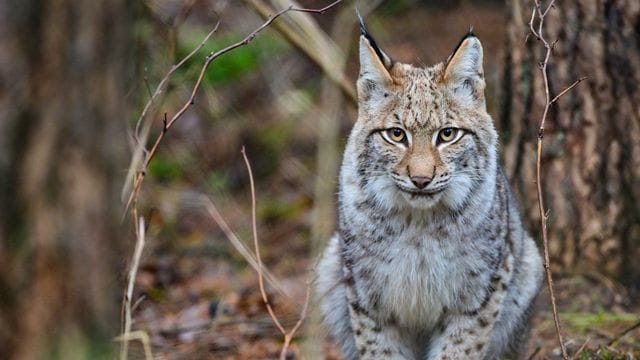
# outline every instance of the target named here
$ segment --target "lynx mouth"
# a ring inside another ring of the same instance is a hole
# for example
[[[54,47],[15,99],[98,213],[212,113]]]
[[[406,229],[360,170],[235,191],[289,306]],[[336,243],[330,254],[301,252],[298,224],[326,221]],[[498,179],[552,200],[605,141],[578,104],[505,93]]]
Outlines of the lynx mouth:
[[[431,198],[445,190],[445,188],[441,188],[429,191],[415,191],[406,189],[399,186],[397,187],[403,192],[407,194],[412,198],[410,199],[427,198]]]

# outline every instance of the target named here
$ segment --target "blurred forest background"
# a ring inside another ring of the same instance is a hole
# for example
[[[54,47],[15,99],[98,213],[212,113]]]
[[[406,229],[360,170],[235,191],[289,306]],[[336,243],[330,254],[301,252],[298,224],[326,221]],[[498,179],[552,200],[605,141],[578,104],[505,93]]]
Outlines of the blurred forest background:
[[[146,241],[133,292],[133,328],[145,336],[129,343],[129,359],[145,358],[145,343],[157,359],[247,359],[278,358],[283,339],[263,306],[255,270],[212,218],[213,205],[247,249],[252,247],[249,177],[240,152],[244,146],[256,179],[257,223],[263,262],[273,283],[266,286],[275,312],[288,330],[298,321],[317,253],[333,231],[337,172],[345,139],[357,115],[353,95],[358,66],[355,50],[358,35],[354,5],[360,9],[383,49],[397,60],[428,65],[444,60],[471,26],[484,44],[488,107],[501,134],[503,163],[521,201],[528,229],[539,239],[539,220],[534,181],[535,145],[544,96],[538,64],[545,49],[527,33],[533,0],[437,0],[344,1],[323,14],[287,13],[247,44],[216,59],[208,69],[193,104],[167,133],[148,168],[135,209],[145,221]],[[14,359],[89,359],[113,357],[120,345],[113,340],[121,332],[121,304],[136,240],[135,223],[125,206],[143,155],[134,136],[138,117],[168,70],[199,45],[219,20],[219,28],[189,62],[177,69],[147,113],[138,140],[149,147],[163,130],[163,117],[171,118],[188,100],[206,56],[241,39],[264,23],[264,17],[292,4],[287,0],[149,0],[140,2],[121,0],[11,0],[0,3],[0,346],[0,357]],[[545,138],[543,168],[553,269],[563,331],[571,353],[587,342],[584,358],[639,358],[640,350],[640,134],[640,2],[633,0],[558,0],[547,20],[548,39],[558,39],[550,66],[551,93],[556,93],[582,76],[589,78],[553,105]],[[289,349],[288,358],[341,358],[330,340],[324,341],[312,299],[308,318]],[[541,292],[530,347],[534,359],[559,357],[546,291]],[[305,0],[299,6],[322,8],[330,1]]]

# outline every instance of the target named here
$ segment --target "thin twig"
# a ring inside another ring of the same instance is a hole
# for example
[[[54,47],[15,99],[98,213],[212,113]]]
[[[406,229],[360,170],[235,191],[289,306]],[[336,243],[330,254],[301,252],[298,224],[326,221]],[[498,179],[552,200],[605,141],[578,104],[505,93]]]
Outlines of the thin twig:
[[[273,322],[285,338],[280,355],[281,360],[286,359],[286,355],[290,344],[292,340],[306,318],[308,310],[310,295],[310,284],[307,282],[305,301],[299,319],[292,329],[288,333],[284,328],[278,318],[275,314],[269,301],[267,293],[265,290],[262,271],[262,267],[257,230],[256,207],[256,199],[255,186],[252,169],[244,147],[241,151],[249,176],[250,184],[252,207],[252,230],[256,257],[258,262],[258,272],[260,292],[262,297],[263,302]]]
[[[310,299],[311,287],[310,283],[306,283],[306,290],[305,301],[299,318],[297,322],[294,326],[289,333],[285,334],[284,344],[283,345],[280,356],[280,360],[285,360],[288,348],[295,335],[301,326],[304,322],[307,316]]]
[[[558,99],[564,95],[569,91],[571,90],[581,82],[587,79],[586,75],[585,77],[581,77],[581,78],[577,80],[569,86],[562,91],[551,100],[551,104],[555,103]]]
[[[269,18],[261,25],[249,34],[243,39],[220,50],[209,54],[206,58],[199,75],[188,99],[166,124],[163,131],[159,133],[153,145],[146,156],[142,165],[135,178],[133,188],[126,203],[124,211],[128,211],[134,200],[138,195],[147,172],[148,167],[165,135],[170,128],[178,121],[190,107],[195,104],[195,97],[202,84],[203,80],[208,69],[212,62],[219,57],[239,47],[249,44],[260,32],[266,28],[278,18],[288,12],[318,13],[322,14],[342,1],[343,0],[337,0],[324,7],[319,9],[299,8],[290,6],[279,11]]]
[[[575,353],[572,358],[575,359],[577,359],[584,350],[589,342],[590,340],[590,338],[588,336],[587,338],[584,342],[578,349]]]
[[[533,360],[538,353],[540,352],[541,348],[539,345],[528,358],[528,360]]]
[[[142,295],[132,304],[131,309],[132,312],[136,310],[141,303],[146,299],[146,296]]]
[[[255,187],[252,170],[246,154],[244,146],[241,151],[249,175],[252,206],[252,230],[254,246],[254,249],[258,263],[258,270],[259,286],[262,299],[274,323],[283,335],[287,333],[275,314],[269,301],[268,296],[265,290],[262,271],[262,265],[257,232],[256,209],[256,204]]]
[[[200,50],[207,43],[209,39],[218,29],[220,22],[218,21],[212,29],[194,49],[177,63],[170,68],[158,85],[143,109],[136,123],[134,135],[138,137],[140,127],[146,116],[153,102],[163,91],[166,85],[174,73],[180,68]]]
[[[194,56],[208,41],[211,36],[216,32],[219,26],[220,22],[218,21],[213,28],[193,50],[177,63],[171,67],[162,79],[145,105],[137,121],[132,135],[136,145],[129,170],[126,178],[131,179],[138,168],[138,162],[141,157],[137,154],[142,152],[145,158],[149,158],[149,153],[145,144],[151,127],[151,123],[144,122],[148,113],[157,97],[163,92],[168,82],[175,72]],[[123,189],[123,197],[128,191],[130,184],[127,180]]]
[[[545,50],[544,60],[539,65],[543,81],[545,96],[545,103],[543,113],[540,121],[537,140],[536,177],[537,194],[543,242],[544,262],[547,283],[553,315],[558,342],[561,350],[563,359],[569,359],[563,339],[553,286],[553,280],[550,266],[550,262],[547,225],[548,215],[544,205],[541,176],[541,167],[542,149],[546,119],[552,104],[563,95],[573,88],[585,78],[580,79],[562,91],[552,100],[550,94],[549,82],[547,68],[554,46],[558,41],[550,43],[545,37],[543,33],[543,29],[545,17],[554,6],[554,0],[549,1],[547,7],[543,10],[539,0],[534,0],[535,5],[533,9],[529,24],[530,31],[537,39],[543,43]],[[537,29],[534,23],[537,17],[538,22]]]
[[[616,342],[618,341],[624,336],[630,332],[638,328],[640,328],[640,321],[639,321],[624,330],[617,335],[613,338],[607,343],[607,346],[611,346]]]

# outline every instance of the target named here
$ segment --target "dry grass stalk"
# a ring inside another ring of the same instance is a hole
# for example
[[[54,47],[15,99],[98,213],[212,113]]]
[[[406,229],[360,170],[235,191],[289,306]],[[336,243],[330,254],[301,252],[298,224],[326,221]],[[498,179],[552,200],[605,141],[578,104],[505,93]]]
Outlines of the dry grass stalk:
[[[144,334],[144,337],[137,336],[132,336],[131,328],[132,326],[132,300],[135,281],[145,243],[145,224],[144,219],[140,216],[136,233],[136,243],[132,260],[128,275],[128,283],[124,299],[124,326],[120,337],[121,345],[120,359],[123,360],[127,359],[128,355],[128,344],[131,339],[140,339],[143,343],[145,347],[145,354],[147,354],[147,349],[149,346],[147,334],[141,331],[135,332]],[[146,358],[152,358],[150,347],[148,350],[149,356]]]
[[[153,356],[150,344],[150,340],[148,334],[144,331],[135,331],[116,337],[115,341],[119,341],[126,345],[130,341],[135,340],[139,340],[143,346],[144,353],[145,357],[145,360],[153,360]]]
[[[288,296],[273,274],[260,263],[247,247],[238,237],[233,231],[215,206],[211,199],[205,196],[202,197],[202,202],[207,211],[223,232],[225,236],[239,253],[245,258],[251,267],[253,267],[256,272],[261,272],[266,280],[282,295]]]
[[[531,34],[537,39],[543,43],[545,50],[544,59],[539,65],[543,81],[545,96],[545,103],[543,113],[539,125],[537,144],[536,173],[536,181],[539,210],[543,241],[544,262],[544,266],[557,337],[560,347],[563,359],[569,359],[563,339],[553,286],[553,280],[550,265],[547,224],[548,214],[544,207],[541,177],[541,166],[542,148],[546,121],[550,107],[560,98],[586,78],[581,78],[563,90],[555,97],[551,99],[547,70],[553,49],[557,41],[549,42],[545,37],[543,32],[544,28],[544,21],[550,10],[554,8],[554,4],[555,0],[551,0],[544,8],[539,0],[534,0],[535,4],[533,8],[529,26]]]
[[[310,284],[306,283],[306,294],[304,304],[298,321],[290,331],[286,331],[284,327],[275,314],[269,300],[264,284],[261,259],[259,245],[257,230],[256,207],[256,200],[255,187],[252,169],[244,148],[241,150],[249,176],[250,183],[252,206],[252,229],[255,252],[258,263],[258,272],[260,292],[262,297],[263,302],[273,322],[285,338],[280,355],[281,360],[286,359],[288,348],[292,340],[306,318],[308,310],[310,295]]]
[[[584,343],[580,346],[573,356],[573,359],[575,359],[579,357],[582,352],[583,352],[590,340],[590,339],[588,336]]]

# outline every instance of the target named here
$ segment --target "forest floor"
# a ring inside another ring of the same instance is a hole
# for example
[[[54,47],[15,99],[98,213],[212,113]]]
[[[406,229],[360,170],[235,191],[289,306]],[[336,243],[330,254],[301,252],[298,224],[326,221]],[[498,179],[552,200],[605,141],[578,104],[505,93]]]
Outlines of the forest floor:
[[[147,258],[138,276],[137,289],[143,297],[136,311],[135,327],[146,331],[150,336],[155,358],[164,359],[276,359],[283,345],[283,337],[274,325],[263,304],[255,271],[245,266],[241,257],[233,254],[212,255],[213,250],[192,248],[157,257]],[[579,359],[640,359],[640,307],[631,305],[631,299],[613,283],[602,278],[574,276],[556,278],[556,293],[563,332],[569,353],[573,354],[586,342],[587,351],[596,352],[602,356],[584,354]],[[266,268],[272,270],[284,292],[280,293],[269,287],[268,293],[275,312],[285,328],[290,329],[298,319],[305,295],[307,272],[310,262],[304,251],[305,246],[282,242],[262,243]],[[544,287],[538,298],[537,310],[534,317],[529,349],[533,359],[561,359],[546,289]],[[300,347],[308,335],[303,327],[289,350],[292,358],[300,358]],[[327,340],[324,344],[326,359],[341,359],[336,346]],[[135,358],[142,358],[142,349],[134,346]],[[318,306],[311,300],[310,311]],[[622,334],[635,324],[635,329]],[[317,341],[320,337],[316,334],[311,337]]]

